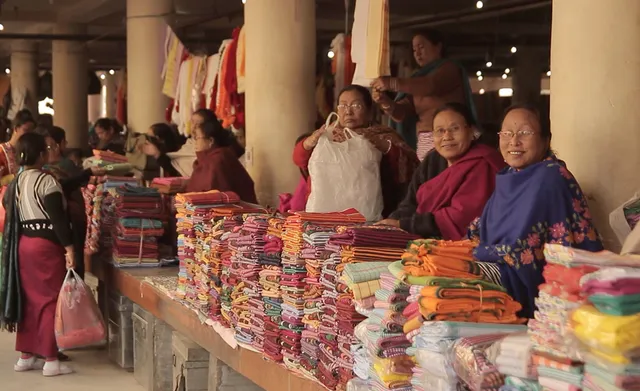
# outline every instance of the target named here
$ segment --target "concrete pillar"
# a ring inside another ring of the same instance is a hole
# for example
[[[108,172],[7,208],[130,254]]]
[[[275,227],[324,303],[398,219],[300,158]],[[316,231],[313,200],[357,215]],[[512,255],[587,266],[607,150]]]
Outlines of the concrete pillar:
[[[513,73],[513,95],[512,102],[515,104],[521,104],[525,103],[536,104],[540,103],[540,89],[542,70],[543,66],[540,62],[540,55],[530,48],[523,47],[518,49],[516,56],[516,67]]]
[[[88,140],[88,65],[86,47],[85,42],[65,41],[52,41],[52,56],[54,115],[54,124],[61,127],[65,130],[68,143],[71,148],[85,148]],[[59,25],[54,28],[55,34],[79,34],[86,33],[86,27],[81,25]]]
[[[640,36],[640,2],[636,0],[621,0],[606,2],[599,0],[564,0],[553,2],[551,61],[551,118],[553,137],[552,146],[577,178],[587,196],[596,225],[605,240],[605,247],[615,251],[621,248],[609,226],[608,216],[611,211],[632,196],[639,188],[637,169],[640,164],[640,133],[637,129],[640,118],[636,97],[640,91],[640,47],[635,45]]]
[[[144,132],[151,124],[164,121],[168,98],[162,94],[162,83],[161,74],[164,63],[164,45],[167,25],[164,16],[172,12],[172,0],[127,0],[127,102],[128,124],[131,129],[138,132]]]
[[[11,58],[10,62],[12,94],[26,92],[25,103],[26,108],[30,110],[34,116],[38,116],[38,47],[36,41],[14,41],[11,46]]]
[[[299,170],[292,164],[291,158],[295,140],[301,134],[313,130],[316,117],[315,99],[314,95],[316,47],[315,32],[315,2],[306,0],[250,0],[245,3],[246,55],[246,133],[247,149],[246,166],[254,181],[258,198],[262,204],[277,205],[277,194],[284,192],[293,192],[300,178]]]

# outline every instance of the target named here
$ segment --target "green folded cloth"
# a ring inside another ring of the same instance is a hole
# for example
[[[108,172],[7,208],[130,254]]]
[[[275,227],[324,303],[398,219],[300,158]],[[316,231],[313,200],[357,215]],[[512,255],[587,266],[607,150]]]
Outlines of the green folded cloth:
[[[351,285],[364,282],[376,280],[380,278],[380,273],[388,271],[389,262],[364,262],[362,263],[356,263],[346,264],[342,275],[342,279],[347,285]]]
[[[500,286],[485,280],[477,280],[426,276],[419,277],[415,276],[407,275],[404,270],[401,260],[390,264],[388,267],[389,272],[399,279],[410,285],[427,286],[458,287],[454,285],[463,283],[467,285],[480,286],[485,290],[492,290],[506,292],[506,289]]]
[[[522,391],[542,391],[542,386],[536,381],[525,379],[520,378],[512,376],[507,376],[505,379],[505,385],[515,387]]]
[[[640,313],[640,294],[630,295],[615,296],[604,294],[595,294],[590,296],[589,297],[589,301],[601,312],[609,315],[620,316],[634,315],[635,314]]]
[[[544,366],[538,366],[537,368],[539,377],[546,377],[558,380],[580,387],[582,386],[583,375],[567,372],[553,368]]]

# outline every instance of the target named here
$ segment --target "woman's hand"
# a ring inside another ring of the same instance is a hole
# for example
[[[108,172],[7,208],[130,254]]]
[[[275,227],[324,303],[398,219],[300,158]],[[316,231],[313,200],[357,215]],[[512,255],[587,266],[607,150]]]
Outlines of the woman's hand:
[[[97,167],[95,166],[90,168],[91,171],[93,176],[102,176],[106,174],[106,169],[101,167]]]
[[[141,148],[143,153],[148,156],[153,157],[157,159],[160,155],[160,152],[158,148],[152,143],[148,141],[145,141]]]
[[[303,142],[303,146],[307,151],[311,150],[316,147],[317,144],[320,138],[326,131],[326,126],[324,125],[318,129],[310,136],[306,138]]]
[[[374,225],[385,226],[389,226],[397,228],[400,228],[400,221],[395,219],[384,219],[374,224]]]
[[[386,93],[378,91],[379,90],[373,90],[372,96],[375,103],[379,105],[384,111],[391,109],[394,102]]]
[[[72,246],[65,247],[66,251],[65,257],[66,263],[66,268],[68,269],[72,269],[76,267],[75,260],[74,251]]]
[[[391,80],[393,80],[389,77],[381,77],[376,79],[371,83],[371,87],[375,90],[380,91],[391,91]]]
[[[367,137],[367,133],[366,132],[363,134],[372,145],[377,149],[384,154],[387,154],[391,148],[391,143],[388,139],[372,137]]]

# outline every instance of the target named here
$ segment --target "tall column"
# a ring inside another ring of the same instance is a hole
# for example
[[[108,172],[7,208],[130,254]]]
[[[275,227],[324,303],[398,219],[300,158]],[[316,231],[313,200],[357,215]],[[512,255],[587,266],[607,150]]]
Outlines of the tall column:
[[[540,101],[542,66],[540,62],[540,55],[533,49],[525,47],[519,49],[516,55],[516,67],[513,73],[513,98],[512,100],[514,104],[521,104],[525,103],[534,104],[538,104]]]
[[[169,99],[163,95],[161,74],[164,60],[164,40],[167,25],[164,18],[172,11],[172,0],[127,0],[127,104],[128,124],[131,129],[138,132],[143,132],[151,125],[158,122],[164,122],[165,112]]]
[[[293,192],[301,175],[291,159],[294,142],[299,135],[312,130],[316,119],[315,99],[314,95],[316,47],[315,34],[315,2],[306,0],[248,0],[245,5],[246,53],[246,127],[247,153],[246,166],[254,181],[258,198],[262,204],[277,205],[277,194],[284,192]]]
[[[25,105],[31,112],[34,116],[38,116],[38,47],[36,42],[32,41],[14,41],[11,46],[11,57],[10,64],[11,76],[12,94],[22,93],[26,93],[25,100]]]
[[[596,225],[604,237],[606,248],[619,251],[620,246],[609,226],[608,216],[611,211],[632,196],[638,189],[638,168],[640,164],[640,132],[637,128],[640,116],[636,99],[640,90],[640,49],[637,45],[640,38],[640,2],[636,0],[621,0],[604,2],[600,0],[564,0],[553,2],[551,61],[551,119],[553,135],[553,146],[579,181],[587,196]]]
[[[103,87],[101,91],[101,117],[115,118],[116,114],[117,85],[116,81],[119,75],[119,72],[113,75],[107,74],[103,81]]]
[[[87,101],[88,91],[88,66],[86,46],[84,42],[66,41],[53,41],[52,46],[54,124],[61,127],[65,130],[68,143],[70,148],[84,148],[88,141],[88,105]],[[86,27],[79,25],[57,25],[54,30],[56,34],[80,34],[86,32]]]

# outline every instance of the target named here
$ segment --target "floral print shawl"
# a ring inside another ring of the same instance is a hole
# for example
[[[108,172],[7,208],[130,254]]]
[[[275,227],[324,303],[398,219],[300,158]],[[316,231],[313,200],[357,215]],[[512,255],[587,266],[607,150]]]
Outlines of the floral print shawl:
[[[538,286],[544,282],[542,272],[546,263],[543,252],[544,243],[554,243],[590,251],[601,251],[603,247],[592,221],[586,199],[578,183],[566,167],[565,163],[551,155],[544,160],[519,171],[512,168],[505,169],[497,175],[495,191],[487,203],[481,217],[472,224],[469,231],[470,238],[478,240],[479,244],[473,253],[477,260],[499,264],[502,282],[510,294],[524,306],[520,316],[532,318],[535,310],[534,300],[538,295]]]

